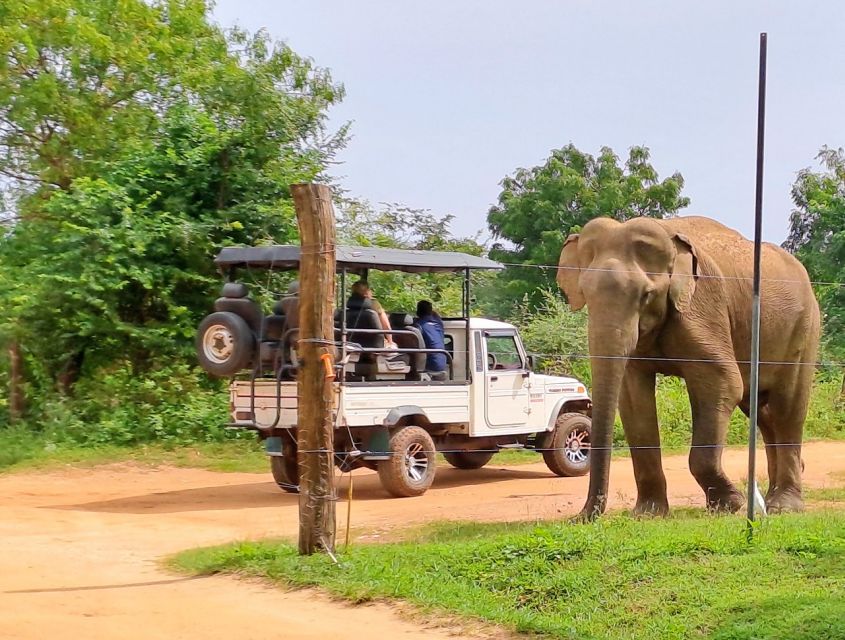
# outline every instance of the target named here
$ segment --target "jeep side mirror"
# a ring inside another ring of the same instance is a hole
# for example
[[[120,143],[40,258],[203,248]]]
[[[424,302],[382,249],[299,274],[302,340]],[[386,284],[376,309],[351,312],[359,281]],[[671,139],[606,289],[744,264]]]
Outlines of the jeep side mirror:
[[[537,362],[536,357],[534,354],[528,354],[527,357],[528,367],[531,371],[535,371],[536,369]]]

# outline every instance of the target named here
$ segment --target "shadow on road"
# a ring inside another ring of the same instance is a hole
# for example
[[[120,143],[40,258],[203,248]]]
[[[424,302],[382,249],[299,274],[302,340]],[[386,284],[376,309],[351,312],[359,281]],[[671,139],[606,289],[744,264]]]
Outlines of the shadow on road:
[[[9,590],[2,592],[7,594],[52,593],[118,589],[169,585],[175,583],[185,582],[210,577],[208,576],[189,576],[187,577],[150,581],[128,583],[99,585],[51,588]]]
[[[95,512],[135,514],[152,514],[275,507],[296,507],[299,496],[281,491],[274,482],[245,483],[173,490],[70,505],[49,505],[41,508]],[[448,468],[440,469],[429,493],[421,497],[410,499],[425,500],[428,495],[435,499],[438,492],[462,487],[484,485],[515,480],[538,479],[550,480],[555,478],[550,472],[491,467],[478,470],[467,471]],[[354,475],[353,496],[354,501],[387,501],[392,499],[381,486],[376,472],[361,472]],[[336,490],[340,501],[345,500],[348,494],[348,476],[338,476],[336,480]]]

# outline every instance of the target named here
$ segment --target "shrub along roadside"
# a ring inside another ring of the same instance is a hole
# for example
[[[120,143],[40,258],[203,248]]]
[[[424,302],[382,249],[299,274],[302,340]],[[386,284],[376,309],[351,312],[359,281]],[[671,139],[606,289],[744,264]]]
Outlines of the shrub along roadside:
[[[355,603],[377,598],[402,598],[432,613],[457,614],[501,624],[515,630],[563,638],[663,638],[667,637],[845,639],[845,600],[835,596],[845,580],[845,513],[832,511],[768,518],[760,525],[751,544],[745,541],[743,520],[738,517],[711,517],[691,513],[660,520],[635,520],[625,516],[612,516],[590,525],[573,526],[562,523],[495,525],[444,523],[430,528],[428,534],[408,542],[355,546],[342,554],[338,566],[325,556],[298,557],[295,545],[276,542],[249,542],[185,552],[170,562],[182,571],[198,574],[229,572],[262,577],[290,586],[318,586]]]
[[[152,467],[163,465],[205,469],[222,472],[269,473],[269,465],[263,449],[255,439],[236,439],[219,442],[201,442],[188,445],[172,446],[158,443],[142,444],[132,447],[111,445],[83,446],[72,443],[57,445],[44,437],[19,428],[0,431],[0,473],[39,470],[49,470],[66,464],[75,468],[127,462]]]
[[[26,460],[107,459],[109,455],[117,459],[130,458],[138,447],[151,444],[162,450],[239,440],[255,443],[255,435],[225,430],[228,411],[228,396],[224,382],[210,379],[203,371],[180,365],[135,374],[128,362],[81,379],[72,396],[49,395],[41,399],[34,413],[39,418],[0,429],[0,469]]]

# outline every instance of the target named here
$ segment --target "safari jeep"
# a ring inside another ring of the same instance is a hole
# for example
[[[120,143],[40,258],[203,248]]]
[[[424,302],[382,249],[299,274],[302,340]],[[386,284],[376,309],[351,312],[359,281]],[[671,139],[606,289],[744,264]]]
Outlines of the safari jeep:
[[[337,357],[334,448],[336,465],[345,471],[364,466],[377,471],[384,489],[395,497],[421,496],[435,480],[438,451],[454,468],[481,469],[501,449],[527,449],[539,452],[550,470],[560,476],[580,476],[589,472],[590,400],[584,385],[574,378],[534,373],[532,357],[526,353],[516,328],[511,324],[469,316],[471,271],[481,269],[500,269],[503,265],[480,257],[457,253],[337,246],[336,257],[340,281],[335,334]],[[214,262],[230,277],[212,313],[202,321],[197,338],[198,361],[213,375],[230,376],[231,428],[255,430],[266,447],[275,481],[286,492],[298,491],[296,346],[298,337],[298,306],[291,296],[281,298],[267,316],[243,284],[234,281],[239,270],[295,271],[300,263],[298,246],[224,248]],[[370,269],[422,273],[454,273],[464,277],[462,317],[444,318],[445,349],[427,349],[422,336],[406,309],[388,313],[391,329],[385,332],[374,311],[350,314],[345,305],[349,275],[366,277]],[[443,352],[449,365],[444,379],[434,379],[425,371],[426,355]],[[383,334],[390,334],[398,348],[386,349]]]

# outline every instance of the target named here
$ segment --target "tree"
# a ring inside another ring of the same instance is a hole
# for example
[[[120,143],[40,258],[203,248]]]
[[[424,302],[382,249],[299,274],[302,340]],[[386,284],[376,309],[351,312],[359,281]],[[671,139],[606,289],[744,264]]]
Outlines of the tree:
[[[206,311],[215,286],[212,257],[223,244],[294,240],[296,232],[289,184],[319,179],[327,162],[345,141],[345,128],[332,135],[326,129],[326,108],[341,99],[344,91],[327,73],[262,33],[223,32],[209,20],[209,4],[201,0],[11,0],[0,5],[0,170],[6,205],[15,218],[0,241],[0,302],[4,309],[0,338],[21,343],[33,378],[47,390],[56,382],[67,391],[79,376],[128,362],[134,371],[175,362],[189,351],[197,321]]]
[[[845,356],[845,150],[823,147],[817,156],[823,170],[817,172],[807,168],[800,171],[792,188],[792,196],[795,207],[791,214],[789,235],[783,246],[798,257],[808,270],[811,280],[821,283],[837,283],[827,285],[818,283],[815,287],[823,314],[824,345],[829,353],[838,359]]]
[[[682,196],[683,178],[678,172],[660,182],[656,171],[649,162],[649,150],[644,147],[631,147],[625,166],[620,166],[619,159],[610,148],[603,147],[596,158],[570,144],[554,151],[542,165],[527,169],[522,168],[502,180],[498,202],[488,213],[488,226],[495,238],[507,241],[495,244],[490,253],[492,258],[508,263],[524,265],[556,265],[566,236],[577,231],[590,219],[607,215],[621,221],[637,216],[668,217],[689,204],[689,199]],[[542,289],[556,289],[554,269],[530,267],[508,268],[502,275],[501,294],[504,301],[511,304],[526,300],[535,306],[542,303]]]
[[[56,188],[67,189],[77,176],[96,174],[103,163],[122,155],[125,142],[155,133],[163,114],[176,104],[190,104],[208,114],[218,128],[248,132],[256,143],[262,130],[268,136],[264,148],[277,146],[280,141],[300,146],[276,157],[275,162],[297,164],[304,156],[318,161],[336,140],[322,140],[325,108],[341,97],[342,88],[332,83],[329,75],[283,45],[272,43],[264,32],[254,36],[235,30],[226,34],[209,20],[209,2],[200,0],[6,0],[0,8],[0,173],[28,191]]]

